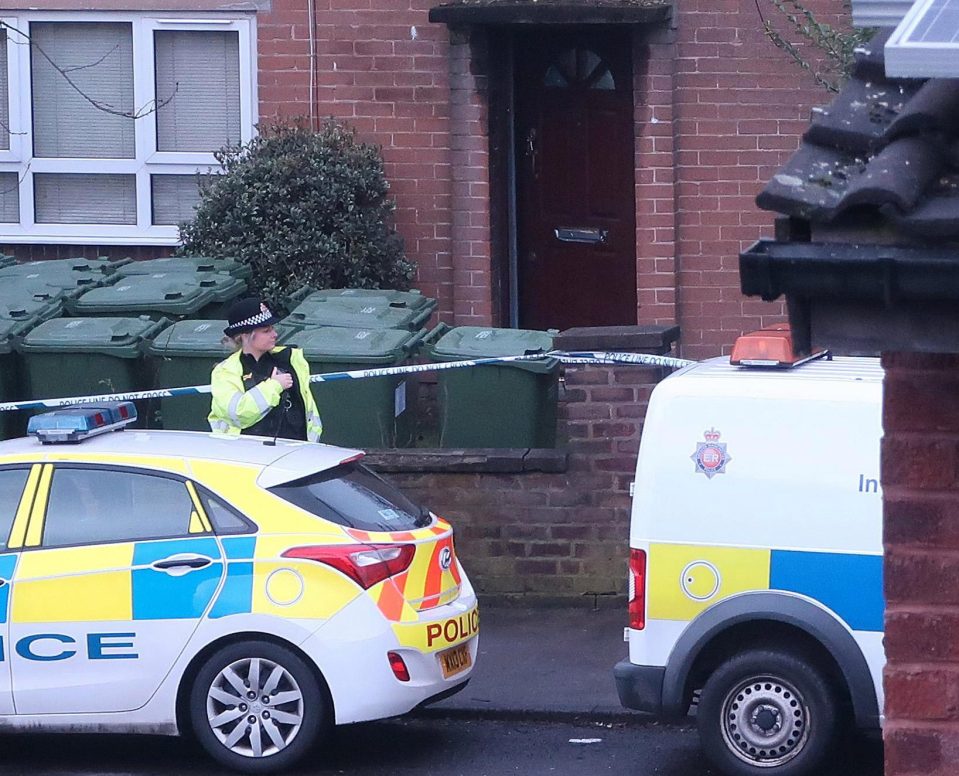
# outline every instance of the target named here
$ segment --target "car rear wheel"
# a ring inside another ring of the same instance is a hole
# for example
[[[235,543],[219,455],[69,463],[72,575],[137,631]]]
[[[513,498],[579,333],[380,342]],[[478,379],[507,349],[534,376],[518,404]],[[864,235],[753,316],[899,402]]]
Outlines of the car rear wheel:
[[[836,697],[822,671],[813,663],[791,652],[775,650],[751,650],[732,657],[714,671],[704,686],[697,712],[697,721],[703,746],[707,755],[722,771],[731,776],[803,776],[816,773],[830,752],[837,737],[839,718]]]
[[[291,766],[311,748],[329,725],[331,716],[325,694],[314,674],[302,659],[291,651],[271,643],[250,641],[230,645],[213,654],[200,669],[191,688],[189,705],[191,726],[199,742],[212,757],[229,768],[248,773],[270,773]]]

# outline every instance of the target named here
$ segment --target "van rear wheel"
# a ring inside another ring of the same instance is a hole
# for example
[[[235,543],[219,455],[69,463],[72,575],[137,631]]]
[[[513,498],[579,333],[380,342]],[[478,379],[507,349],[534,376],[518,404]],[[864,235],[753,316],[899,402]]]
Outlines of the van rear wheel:
[[[837,735],[839,717],[836,697],[823,673],[816,665],[792,652],[768,649],[746,651],[727,660],[714,671],[704,686],[697,712],[697,720],[702,744],[708,757],[729,776],[805,776],[816,773],[833,748]]]

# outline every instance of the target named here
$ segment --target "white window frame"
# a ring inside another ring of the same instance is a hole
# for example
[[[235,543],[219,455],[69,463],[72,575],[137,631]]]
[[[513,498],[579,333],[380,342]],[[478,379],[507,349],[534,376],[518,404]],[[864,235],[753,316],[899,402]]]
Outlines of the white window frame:
[[[10,151],[0,151],[0,172],[16,172],[20,181],[20,224],[0,223],[0,242],[15,243],[177,245],[180,241],[177,226],[153,226],[151,174],[186,174],[206,173],[220,168],[212,153],[160,152],[156,150],[156,115],[151,111],[135,122],[135,159],[74,159],[33,157],[32,104],[29,47],[7,44],[9,82]],[[159,30],[236,31],[239,39],[240,109],[240,142],[245,143],[254,137],[258,102],[256,68],[256,27],[254,14],[106,12],[27,12],[5,13],[0,19],[19,30],[29,32],[30,22],[119,22],[132,24],[134,75],[134,104],[136,111],[151,103],[155,94],[154,33]],[[137,225],[90,224],[38,224],[34,221],[34,173],[112,173],[136,175]]]

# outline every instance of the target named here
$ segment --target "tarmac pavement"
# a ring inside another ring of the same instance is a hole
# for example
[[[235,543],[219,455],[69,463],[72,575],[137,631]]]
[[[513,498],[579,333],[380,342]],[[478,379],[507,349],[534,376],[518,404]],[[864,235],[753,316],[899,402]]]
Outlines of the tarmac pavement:
[[[472,678],[464,691],[420,711],[428,715],[509,719],[571,719],[589,717],[598,721],[641,720],[649,717],[623,708],[619,701],[612,673],[614,665],[628,654],[623,635],[627,617],[625,600],[603,601],[595,609],[592,599],[584,599],[582,604],[559,606],[524,606],[485,601],[480,606],[479,650]]]

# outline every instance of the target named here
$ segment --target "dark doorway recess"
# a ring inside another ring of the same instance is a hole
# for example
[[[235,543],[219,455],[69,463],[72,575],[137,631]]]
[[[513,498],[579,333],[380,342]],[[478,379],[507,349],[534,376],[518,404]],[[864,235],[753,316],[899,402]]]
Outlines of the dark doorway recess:
[[[595,28],[555,31],[544,28],[515,35],[515,129],[518,313],[520,327],[537,329],[634,324],[637,317],[635,233],[634,130],[631,49],[629,32],[622,28]]]

